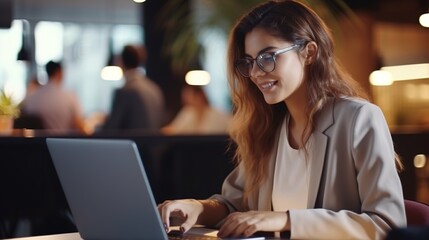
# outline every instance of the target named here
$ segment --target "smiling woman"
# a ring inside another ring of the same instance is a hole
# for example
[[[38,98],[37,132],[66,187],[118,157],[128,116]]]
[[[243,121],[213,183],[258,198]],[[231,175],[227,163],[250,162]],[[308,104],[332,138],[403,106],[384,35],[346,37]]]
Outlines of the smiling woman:
[[[313,10],[297,1],[285,0],[263,2],[241,17],[230,33],[228,51],[228,81],[234,107],[234,114],[229,130],[232,140],[237,146],[235,153],[236,167],[224,181],[222,192],[204,200],[185,199],[165,202],[159,206],[163,221],[169,227],[170,217],[189,216],[180,223],[184,233],[194,224],[213,225],[220,227],[218,237],[250,236],[259,231],[290,234],[291,239],[312,239],[316,238],[337,239],[383,239],[392,228],[405,226],[406,221],[401,183],[397,172],[401,167],[401,162],[395,156],[392,139],[382,112],[377,106],[369,102],[364,91],[337,63],[333,53],[334,43],[327,26]]]

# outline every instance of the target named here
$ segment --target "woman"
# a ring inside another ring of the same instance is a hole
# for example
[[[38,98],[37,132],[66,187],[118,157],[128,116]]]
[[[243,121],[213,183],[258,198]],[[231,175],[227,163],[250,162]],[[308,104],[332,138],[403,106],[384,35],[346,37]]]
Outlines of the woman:
[[[367,101],[365,95],[355,82],[341,70],[334,59],[332,39],[321,19],[310,9],[295,1],[270,1],[255,8],[238,22],[232,31],[229,44],[229,83],[235,109],[230,135],[237,145],[236,156],[238,166],[225,180],[221,195],[216,195],[206,200],[187,200],[167,201],[159,206],[161,217],[168,229],[170,225],[169,217],[183,217],[181,228],[185,232],[194,224],[219,225],[219,237],[249,236],[259,231],[278,232],[290,231],[290,238],[313,239],[325,238],[330,239],[382,239],[391,228],[407,225],[406,221],[401,184],[395,165],[395,154],[390,133],[380,109]]]

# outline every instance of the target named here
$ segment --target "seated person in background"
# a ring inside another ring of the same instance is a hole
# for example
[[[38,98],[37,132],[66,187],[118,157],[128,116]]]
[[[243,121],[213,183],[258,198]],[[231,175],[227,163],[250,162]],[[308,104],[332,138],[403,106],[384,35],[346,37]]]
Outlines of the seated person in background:
[[[29,82],[27,86],[26,95],[27,96],[31,95],[33,93],[40,87],[41,87],[41,85],[38,80],[37,77],[33,77]]]
[[[145,75],[144,71],[141,67],[145,54],[143,48],[142,52],[137,46],[128,45],[123,48],[121,55],[122,67],[124,72],[125,82],[123,87],[116,90],[113,97],[112,106],[102,130],[120,130],[132,129],[153,130],[158,131],[164,122],[164,99],[163,94],[159,86]]]
[[[222,238],[241,236],[250,236],[258,232],[271,232],[276,235],[289,234],[291,239],[384,239],[391,229],[406,226],[406,217],[401,182],[397,171],[402,165],[395,153],[391,135],[381,109],[368,101],[365,93],[355,81],[340,68],[335,59],[332,37],[326,26],[316,13],[298,1],[278,0],[265,2],[244,15],[232,30],[228,48],[228,80],[234,106],[234,114],[229,130],[231,138],[237,146],[235,156],[237,166],[224,181],[221,194],[203,200],[187,199],[166,201],[158,206],[159,211],[166,230],[170,230],[170,217],[179,220],[180,229],[185,233],[195,224],[219,227],[218,236]]]
[[[183,107],[172,121],[166,126],[162,128],[162,132],[166,134],[226,134],[231,117],[229,113],[221,111],[211,106],[203,88],[200,86],[186,85],[182,90],[182,99]]]
[[[49,61],[46,65],[46,70],[48,77],[48,81],[46,85],[39,86],[30,93],[24,100],[22,106],[23,114],[40,117],[44,127],[49,133],[62,134],[74,133],[87,134],[84,124],[84,120],[78,100],[74,94],[70,91],[65,90],[62,86],[63,80],[63,65],[59,62]]]

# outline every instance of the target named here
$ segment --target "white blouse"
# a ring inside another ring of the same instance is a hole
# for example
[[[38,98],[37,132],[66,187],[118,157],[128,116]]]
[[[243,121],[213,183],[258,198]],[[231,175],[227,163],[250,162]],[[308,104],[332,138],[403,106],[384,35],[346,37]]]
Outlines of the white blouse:
[[[286,117],[283,126],[282,124],[277,150],[277,154],[275,166],[275,170],[273,182],[272,201],[273,211],[286,211],[290,209],[306,209],[307,207],[309,184],[309,171],[304,148],[295,149],[290,146],[288,139],[288,133],[289,117]],[[311,136],[306,143],[307,151],[311,151]]]

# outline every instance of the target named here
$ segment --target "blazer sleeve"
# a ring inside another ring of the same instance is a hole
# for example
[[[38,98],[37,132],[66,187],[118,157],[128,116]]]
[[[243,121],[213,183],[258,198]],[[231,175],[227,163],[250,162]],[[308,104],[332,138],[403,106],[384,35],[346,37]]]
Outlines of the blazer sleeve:
[[[395,154],[390,133],[381,110],[373,104],[363,104],[358,109],[348,116],[350,123],[347,128],[337,132],[351,138],[349,144],[351,156],[340,156],[345,161],[353,161],[357,177],[353,176],[348,179],[336,179],[336,181],[357,181],[359,201],[361,205],[361,211],[357,212],[345,209],[337,211],[324,208],[313,209],[289,210],[291,225],[291,238],[298,238],[303,239],[314,238],[341,239],[383,239],[391,228],[405,226],[406,222],[401,183],[396,169],[394,160]],[[342,196],[332,196],[330,202],[334,201]],[[331,148],[340,146],[339,141],[333,144]],[[347,189],[345,189],[344,194],[347,194]],[[333,167],[328,165],[324,167]]]
[[[227,177],[224,181],[222,187],[222,194],[216,194],[210,197],[210,199],[215,199],[225,204],[228,208],[230,212],[241,211],[245,211],[248,209],[244,206],[243,201],[244,177],[244,170],[242,164],[239,164]]]

